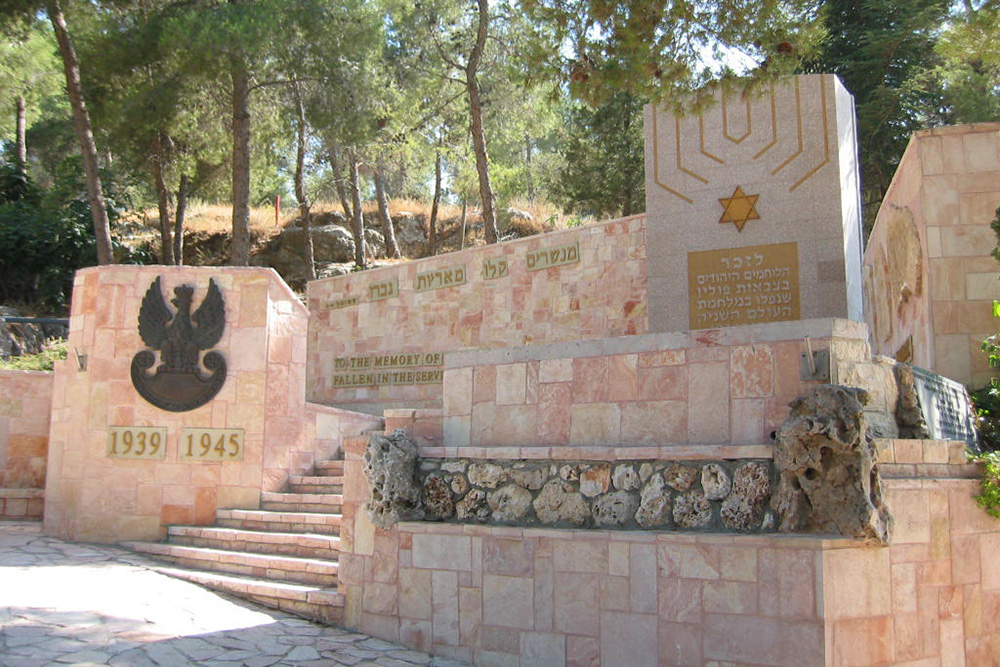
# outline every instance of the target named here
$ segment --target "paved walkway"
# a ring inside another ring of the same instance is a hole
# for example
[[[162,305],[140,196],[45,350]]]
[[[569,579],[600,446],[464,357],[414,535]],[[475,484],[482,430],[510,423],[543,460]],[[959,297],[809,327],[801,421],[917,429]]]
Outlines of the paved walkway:
[[[155,572],[144,558],[113,547],[72,543],[41,535],[39,523],[0,522],[0,664],[4,667],[56,667],[106,665],[114,667],[375,667],[459,667],[460,663],[431,656],[363,635],[311,622],[213,592]]]

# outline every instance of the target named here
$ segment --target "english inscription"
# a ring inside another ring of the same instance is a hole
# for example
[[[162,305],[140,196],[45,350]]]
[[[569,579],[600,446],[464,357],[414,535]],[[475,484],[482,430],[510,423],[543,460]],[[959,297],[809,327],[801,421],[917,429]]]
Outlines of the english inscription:
[[[414,282],[414,290],[420,292],[434,290],[452,286],[461,285],[466,284],[466,275],[465,268],[461,266],[453,267],[443,268],[417,274]]]
[[[578,241],[570,244],[532,251],[529,251],[526,256],[527,269],[530,271],[535,271],[557,266],[578,263],[580,258]]]
[[[491,280],[508,276],[508,264],[506,259],[483,259],[482,276],[484,280]]]
[[[340,309],[356,305],[360,303],[360,298],[356,296],[352,297],[347,297],[336,299],[329,301],[325,304],[328,309]]]
[[[383,300],[398,296],[399,292],[397,277],[387,280],[373,283],[368,287],[369,295],[369,300],[374,301]]]
[[[107,447],[107,458],[158,460],[165,460],[167,429],[160,427],[118,426],[109,428]]]
[[[351,388],[385,386],[439,384],[443,384],[443,369],[431,370],[397,370],[374,372],[346,373],[333,376],[333,388]]]
[[[690,328],[699,329],[793,320],[800,319],[800,298],[797,243],[783,243],[749,247],[688,253]]]

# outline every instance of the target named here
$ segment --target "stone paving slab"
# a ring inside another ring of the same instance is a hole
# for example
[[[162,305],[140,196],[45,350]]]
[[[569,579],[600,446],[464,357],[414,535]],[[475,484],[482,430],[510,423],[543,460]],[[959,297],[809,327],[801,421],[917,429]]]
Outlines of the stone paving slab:
[[[71,543],[42,535],[39,522],[0,522],[0,664],[4,667],[279,667],[461,667],[463,663],[422,653],[358,633],[318,624],[221,594],[154,572],[151,560],[111,546]]]

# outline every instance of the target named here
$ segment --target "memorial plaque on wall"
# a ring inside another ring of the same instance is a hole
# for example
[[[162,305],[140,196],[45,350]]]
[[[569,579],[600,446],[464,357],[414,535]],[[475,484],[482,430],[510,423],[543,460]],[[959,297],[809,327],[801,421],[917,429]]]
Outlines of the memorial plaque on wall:
[[[978,441],[971,404],[965,387],[961,384],[945,377],[917,367],[912,367],[915,387],[924,421],[931,438],[937,440],[951,440],[964,441],[974,449],[978,449]]]
[[[776,244],[688,253],[690,329],[701,329],[794,320],[800,319],[800,294],[797,243],[782,243]]]

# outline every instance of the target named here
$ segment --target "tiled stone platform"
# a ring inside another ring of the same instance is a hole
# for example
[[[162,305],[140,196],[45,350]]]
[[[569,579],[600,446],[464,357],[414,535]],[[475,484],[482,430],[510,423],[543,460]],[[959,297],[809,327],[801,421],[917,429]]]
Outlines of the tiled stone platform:
[[[155,572],[147,560],[111,547],[75,544],[41,535],[38,523],[0,522],[0,663],[6,667],[41,667],[52,664],[123,667],[195,667],[267,667],[274,665],[293,667],[401,667],[413,666],[460,667],[461,663],[412,650],[365,635],[313,623],[219,595]]]

